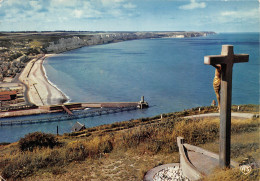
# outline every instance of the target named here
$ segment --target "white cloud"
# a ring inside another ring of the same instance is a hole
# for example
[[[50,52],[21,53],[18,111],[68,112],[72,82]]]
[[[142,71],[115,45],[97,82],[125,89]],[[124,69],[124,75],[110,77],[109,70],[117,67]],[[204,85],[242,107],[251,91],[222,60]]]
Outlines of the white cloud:
[[[30,1],[29,3],[31,6],[32,7],[36,10],[38,10],[42,8],[42,5],[37,1]]]
[[[221,16],[228,16],[235,15],[237,13],[234,11],[224,11],[226,12],[221,12]]]
[[[135,5],[131,3],[126,3],[128,4],[124,4],[123,7],[127,9],[132,9],[136,8],[136,5]]]
[[[135,11],[136,5],[130,1],[124,0],[28,0],[24,1],[20,0],[0,0],[0,15],[1,23],[5,25],[5,27],[9,26],[18,29],[15,27],[13,27],[13,24],[20,24],[24,26],[18,27],[19,28],[25,27],[25,29],[30,28],[41,27],[42,24],[46,24],[45,29],[55,27],[59,29],[61,26],[66,28],[66,25],[72,23],[81,22],[78,24],[91,23],[98,20],[106,22],[112,20],[118,20],[127,18],[135,16],[138,12]],[[0,30],[5,28],[1,25]]]
[[[81,18],[83,14],[83,12],[84,11],[80,10],[77,9],[73,11],[73,15],[77,18]]]
[[[16,17],[23,17],[23,21],[29,22],[32,18],[33,20],[32,15],[36,17],[39,13],[39,21],[45,22],[48,20],[55,22],[55,16],[58,20],[59,17],[66,17],[68,21],[76,18],[79,19],[83,19],[90,18],[94,19],[98,18],[120,18],[129,17],[130,13],[132,17],[133,10],[137,6],[129,1],[123,0],[28,0],[24,1],[20,0],[0,0],[1,12],[3,8],[3,19],[10,21],[12,18],[14,21],[18,21],[22,20]],[[11,13],[11,9],[16,12]],[[40,15],[44,15],[41,19]]]
[[[204,21],[210,26],[214,26],[218,25],[220,27],[216,27],[222,29],[221,31],[227,31],[229,30],[224,30],[223,27],[230,28],[231,30],[228,31],[237,31],[244,25],[248,25],[247,29],[250,30],[254,25],[254,28],[257,24],[259,28],[259,12],[258,8],[256,8],[249,10],[227,11],[223,11],[218,13],[213,16],[204,16]],[[246,26],[243,27],[245,27],[243,31],[247,31],[246,28]],[[256,31],[260,31],[258,30],[253,30]]]
[[[237,18],[242,19],[258,19],[259,17],[259,9],[255,8],[256,9],[252,9],[248,11],[225,11],[220,13],[221,16],[225,18],[227,18],[227,16],[231,19],[235,19],[233,18],[239,19]]]
[[[64,9],[64,14],[67,14],[64,16],[68,16],[68,18],[100,18],[104,16],[104,12],[100,9],[101,7],[94,3],[93,5],[90,1],[86,1],[82,4],[79,5],[81,6],[77,6],[73,11],[71,8],[67,9]]]
[[[121,3],[125,1],[123,0],[101,0],[102,5],[106,7],[116,7],[120,6]]]
[[[122,15],[122,11],[119,9],[115,9],[110,12],[112,16],[117,17],[121,17]]]
[[[93,0],[89,2],[91,2],[92,8],[93,10],[97,10],[101,12],[102,16],[102,17],[111,18],[123,18],[129,15],[134,8],[136,8],[136,5],[125,0]],[[98,14],[99,16],[101,15],[99,14]]]
[[[190,10],[198,8],[205,8],[206,7],[206,3],[204,2],[199,2],[201,3],[197,2],[195,1],[197,0],[191,0],[190,4],[187,4],[179,7],[179,9],[188,10]]]
[[[75,0],[51,0],[51,6],[58,7],[75,7],[79,1]]]
[[[7,5],[11,6],[14,5],[23,4],[23,1],[11,0],[6,0],[1,2],[5,2]]]

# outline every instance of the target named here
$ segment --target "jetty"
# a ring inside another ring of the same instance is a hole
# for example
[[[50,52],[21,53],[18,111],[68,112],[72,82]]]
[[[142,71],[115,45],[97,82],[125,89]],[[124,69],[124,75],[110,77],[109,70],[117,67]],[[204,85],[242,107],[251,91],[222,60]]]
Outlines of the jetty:
[[[46,118],[38,119],[30,119],[18,120],[14,120],[0,121],[0,126],[10,126],[14,125],[33,124],[39,123],[54,122],[69,120],[72,120],[90,117],[94,117],[104,115],[112,114],[121,112],[130,111],[138,109],[137,107],[125,107],[123,108],[105,108],[99,109],[87,110],[80,112],[76,112],[71,115],[69,114],[65,114],[58,116],[54,116]]]
[[[81,110],[89,108],[108,108],[106,109],[112,108],[110,109],[119,108],[130,108],[134,107],[140,109],[148,108],[149,106],[147,102],[145,101],[143,95],[141,98],[141,101],[137,102],[102,102],[94,103],[96,102],[88,103],[67,103],[60,105],[59,105],[40,106],[43,107],[50,112],[62,112],[64,111],[70,115],[74,114],[70,111],[73,110]]]
[[[57,105],[49,105],[28,107],[24,107],[21,109],[5,109],[0,112],[0,118],[11,117],[31,115],[62,112],[66,113],[60,116],[55,116],[48,118],[40,119],[18,120],[14,120],[0,121],[0,126],[10,125],[25,124],[30,124],[48,122],[58,121],[65,120],[70,120],[97,116],[116,113],[125,111],[129,111],[139,109],[144,109],[149,107],[148,103],[145,101],[143,95],[140,102],[110,102],[88,103],[68,103]],[[76,110],[86,110],[79,112],[72,112]]]
[[[65,105],[62,105],[62,107],[65,111],[66,112],[70,115],[74,115],[73,114]]]

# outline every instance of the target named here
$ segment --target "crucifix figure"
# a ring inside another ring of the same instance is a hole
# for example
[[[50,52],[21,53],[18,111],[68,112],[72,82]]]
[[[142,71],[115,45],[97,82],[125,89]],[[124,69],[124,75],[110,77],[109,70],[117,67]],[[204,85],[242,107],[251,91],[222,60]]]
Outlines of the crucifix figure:
[[[218,109],[220,112],[220,92],[221,76],[221,65],[211,65],[214,66],[216,68],[215,72],[215,76],[213,80],[213,86],[216,96],[218,105]]]
[[[215,67],[219,67],[221,80],[220,87],[220,136],[219,143],[220,141],[219,160],[219,165],[221,168],[230,167],[230,153],[231,131],[231,111],[232,89],[232,72],[233,64],[236,63],[248,62],[249,58],[249,54],[233,54],[233,45],[222,45],[222,50],[221,55],[205,56],[204,59],[204,64],[211,65]]]

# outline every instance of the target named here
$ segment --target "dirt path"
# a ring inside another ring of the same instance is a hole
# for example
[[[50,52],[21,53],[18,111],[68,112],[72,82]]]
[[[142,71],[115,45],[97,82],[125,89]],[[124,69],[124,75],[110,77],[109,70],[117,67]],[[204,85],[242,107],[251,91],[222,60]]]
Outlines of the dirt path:
[[[248,119],[253,118],[255,115],[256,117],[256,114],[250,113],[245,113],[233,112],[235,113],[231,113],[232,118],[233,117],[236,117]],[[198,118],[213,117],[219,117],[220,115],[220,113],[206,113],[208,114],[203,114],[197,115],[187,116],[183,118]],[[259,116],[258,113],[257,115]]]

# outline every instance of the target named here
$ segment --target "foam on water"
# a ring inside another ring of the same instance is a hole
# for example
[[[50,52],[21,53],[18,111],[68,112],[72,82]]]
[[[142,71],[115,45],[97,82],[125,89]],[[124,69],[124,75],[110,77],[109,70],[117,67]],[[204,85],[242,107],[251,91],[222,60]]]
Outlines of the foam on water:
[[[50,81],[46,72],[46,70],[44,64],[46,60],[44,60],[42,68],[43,68],[43,71],[46,78],[49,84],[53,86],[54,87],[59,91],[65,96],[67,100],[66,103],[69,103],[71,101],[70,97],[63,92],[62,91],[58,86],[51,81]]]

